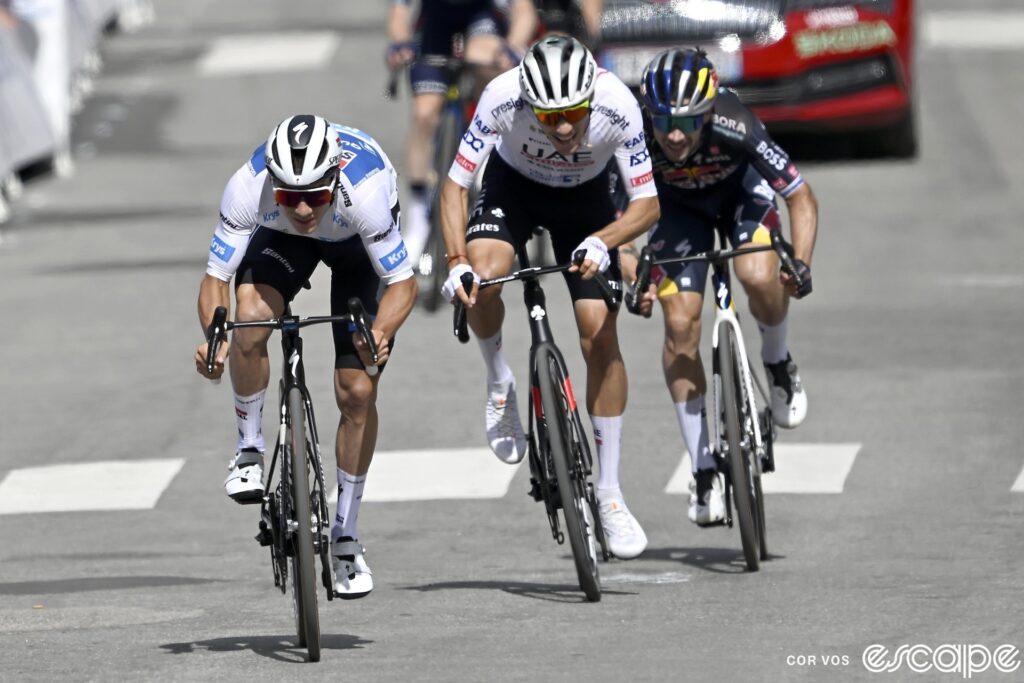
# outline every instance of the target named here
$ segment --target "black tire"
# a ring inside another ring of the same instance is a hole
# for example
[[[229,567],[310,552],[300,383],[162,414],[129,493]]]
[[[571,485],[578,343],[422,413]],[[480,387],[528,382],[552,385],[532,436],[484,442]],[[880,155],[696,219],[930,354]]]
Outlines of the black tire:
[[[592,519],[591,505],[587,498],[588,483],[577,465],[578,460],[572,442],[571,408],[564,390],[566,376],[559,359],[550,349],[542,347],[536,354],[535,361],[550,451],[558,486],[566,529],[574,559],[579,584],[589,602],[598,602],[602,598],[597,558],[596,520]]]
[[[436,138],[434,174],[435,184],[430,214],[430,234],[425,251],[431,255],[432,263],[430,275],[425,284],[426,289],[421,298],[422,307],[429,312],[436,312],[442,303],[441,287],[444,283],[448,273],[446,254],[440,217],[441,213],[440,203],[441,187],[457,154],[462,134],[460,117],[446,104]],[[412,264],[418,269],[418,264]]]
[[[750,468],[749,454],[742,449],[741,442],[740,403],[741,395],[737,390],[737,379],[736,364],[739,360],[736,354],[733,328],[729,324],[721,325],[717,352],[718,356],[722,402],[725,418],[726,438],[729,452],[727,460],[733,493],[733,501],[738,521],[745,560],[749,571],[757,571],[759,567],[759,547],[756,505]]]
[[[288,394],[288,404],[290,427],[287,441],[292,490],[292,508],[297,527],[292,539],[293,549],[292,566],[293,596],[299,647],[306,647],[310,661],[320,661],[320,633],[317,600],[317,589],[313,540],[312,515],[309,479],[310,473],[307,463],[306,453],[307,445],[305,433],[305,404],[301,391],[293,387]]]
[[[754,482],[754,492],[757,503],[756,507],[757,515],[757,526],[760,552],[759,559],[763,561],[768,559],[768,551],[766,541],[766,527],[764,507],[764,499],[761,481],[761,477],[755,477]]]

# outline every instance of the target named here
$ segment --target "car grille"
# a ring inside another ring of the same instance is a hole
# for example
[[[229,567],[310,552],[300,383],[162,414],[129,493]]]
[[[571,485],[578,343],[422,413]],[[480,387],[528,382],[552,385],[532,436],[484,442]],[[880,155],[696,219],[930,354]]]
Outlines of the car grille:
[[[757,106],[801,103],[850,94],[874,87],[902,83],[902,75],[891,55],[880,55],[816,68],[788,78],[759,81],[741,81],[730,86],[747,106]]]

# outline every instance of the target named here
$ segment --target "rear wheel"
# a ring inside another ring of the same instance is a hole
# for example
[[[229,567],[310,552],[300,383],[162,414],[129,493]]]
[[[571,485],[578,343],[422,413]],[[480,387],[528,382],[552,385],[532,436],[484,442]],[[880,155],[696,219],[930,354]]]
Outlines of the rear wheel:
[[[295,525],[292,541],[293,550],[292,563],[293,598],[299,646],[307,649],[310,661],[320,661],[320,634],[316,591],[315,554],[314,550],[311,499],[309,482],[310,470],[307,463],[306,453],[307,445],[305,433],[305,405],[300,389],[294,388],[288,393],[289,427],[288,451],[293,513]]]
[[[556,475],[566,528],[575,563],[579,585],[590,602],[600,601],[601,594],[597,556],[596,523],[588,495],[590,491],[586,476],[580,464],[580,439],[585,437],[573,430],[572,417],[573,406],[570,402],[567,376],[555,354],[549,349],[541,348],[536,356],[538,380],[551,457]]]
[[[725,417],[726,440],[728,447],[727,461],[738,523],[747,568],[751,571],[758,571],[760,553],[758,536],[757,507],[749,451],[744,451],[740,420],[742,395],[738,390],[737,364],[740,360],[736,353],[734,331],[730,325],[722,325],[717,349],[723,412]]]

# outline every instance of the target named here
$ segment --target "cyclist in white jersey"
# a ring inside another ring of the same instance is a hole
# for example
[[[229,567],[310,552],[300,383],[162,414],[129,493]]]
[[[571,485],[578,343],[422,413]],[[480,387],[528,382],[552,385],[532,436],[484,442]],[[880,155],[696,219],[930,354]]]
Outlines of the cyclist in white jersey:
[[[555,36],[542,39],[531,47],[520,66],[497,77],[486,87],[442,190],[441,211],[450,272],[443,291],[447,300],[457,296],[468,306],[468,319],[481,348],[488,374],[486,417],[487,436],[493,452],[506,463],[518,463],[527,447],[516,404],[515,379],[501,351],[501,327],[505,313],[498,286],[467,295],[461,288],[460,277],[470,271],[476,281],[509,273],[515,256],[538,225],[548,228],[557,262],[566,263],[578,249],[587,253],[578,275],[566,275],[587,368],[587,407],[593,423],[600,471],[597,486],[601,520],[612,552],[623,559],[637,556],[646,548],[647,537],[624,503],[618,479],[622,418],[627,398],[627,376],[618,345],[615,313],[608,310],[592,277],[601,270],[617,288],[620,277],[616,247],[644,233],[660,215],[638,102],[614,74],[598,68],[591,53],[573,37]],[[630,194],[630,203],[619,219],[611,202],[607,166],[614,157]],[[468,221],[467,192],[481,164],[495,147],[487,163],[481,194]]]
[[[332,269],[331,314],[345,314],[349,297],[359,296],[372,320],[372,331],[379,347],[379,365],[382,370],[394,345],[394,336],[415,302],[416,286],[401,237],[396,172],[380,146],[363,131],[331,123],[318,116],[298,115],[285,119],[228,182],[221,201],[220,218],[212,240],[206,273],[201,283],[198,304],[200,325],[206,330],[218,305],[230,308],[229,282],[235,277],[236,321],[279,318],[322,260]],[[334,392],[342,413],[336,440],[338,507],[332,530],[332,553],[338,597],[360,598],[372,591],[373,582],[356,529],[360,499],[374,450],[378,423],[376,399],[380,374],[370,378],[365,368],[372,363],[364,341],[345,326],[333,325],[335,352]],[[263,495],[264,439],[261,430],[261,417],[269,378],[268,329],[248,328],[234,331],[230,344],[222,345],[212,374],[206,371],[207,343],[201,344],[194,355],[198,372],[209,379],[219,379],[229,356],[239,438],[224,489],[238,503],[258,503]]]

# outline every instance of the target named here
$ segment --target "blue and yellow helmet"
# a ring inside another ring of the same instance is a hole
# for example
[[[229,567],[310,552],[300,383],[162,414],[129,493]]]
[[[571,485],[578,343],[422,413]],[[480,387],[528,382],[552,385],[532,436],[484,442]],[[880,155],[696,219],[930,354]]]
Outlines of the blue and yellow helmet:
[[[640,93],[643,104],[652,115],[690,116],[702,114],[711,110],[718,90],[717,74],[711,62],[702,50],[686,48],[666,50],[657,55],[645,68],[640,85]]]

